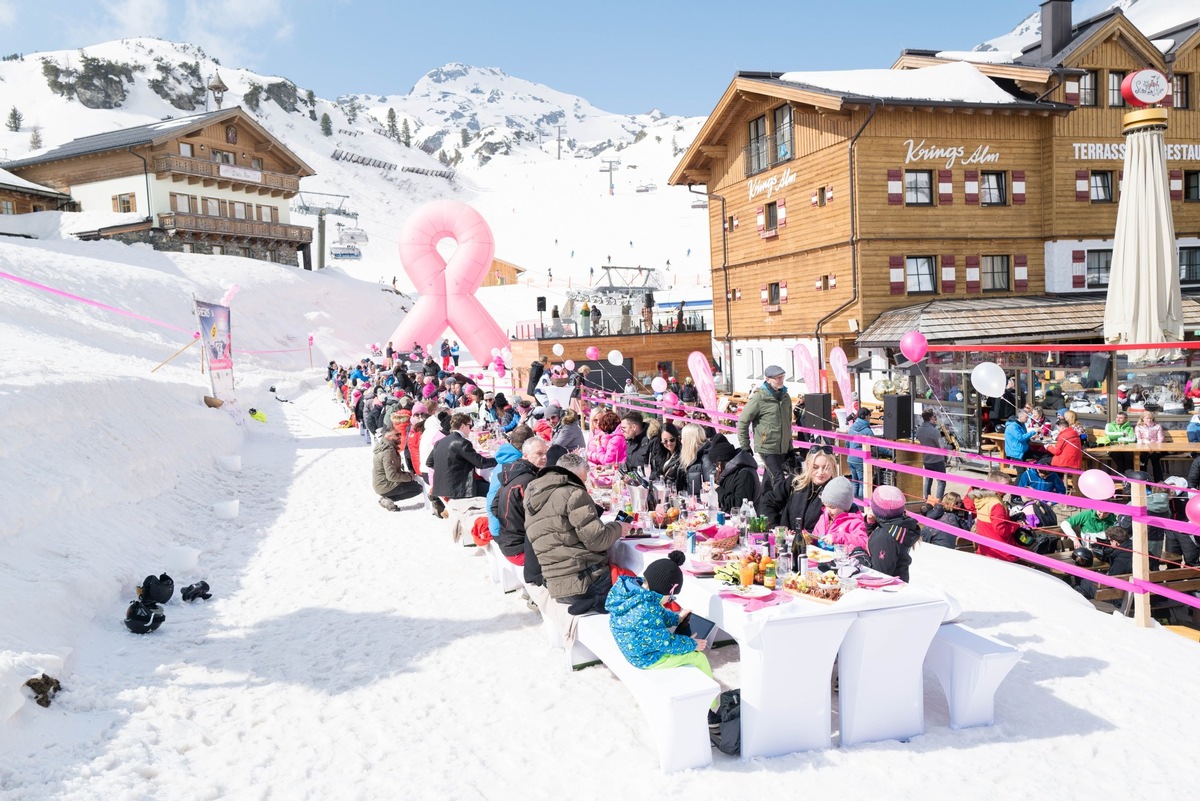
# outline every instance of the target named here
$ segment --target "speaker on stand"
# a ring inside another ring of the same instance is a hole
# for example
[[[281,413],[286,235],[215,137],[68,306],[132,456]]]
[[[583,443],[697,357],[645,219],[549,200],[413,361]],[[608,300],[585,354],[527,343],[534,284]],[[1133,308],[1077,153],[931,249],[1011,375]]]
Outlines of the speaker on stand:
[[[804,398],[804,411],[801,423],[803,427],[826,431],[831,431],[835,428],[832,418],[832,395],[828,393],[817,393],[809,394],[805,393]]]
[[[884,406],[883,429],[883,438],[894,441],[911,439],[913,432],[913,407],[911,395],[889,394],[883,396]]]

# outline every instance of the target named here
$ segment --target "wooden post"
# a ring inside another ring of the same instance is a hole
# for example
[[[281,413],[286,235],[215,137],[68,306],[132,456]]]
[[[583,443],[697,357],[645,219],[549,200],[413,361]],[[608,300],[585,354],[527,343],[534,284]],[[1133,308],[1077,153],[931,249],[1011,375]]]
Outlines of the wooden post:
[[[1134,517],[1132,527],[1133,567],[1133,578],[1149,581],[1148,529],[1146,523]],[[1134,595],[1134,619],[1137,626],[1147,628],[1151,625],[1150,608],[1150,593],[1139,592]],[[1131,507],[1144,513],[1147,503],[1145,483],[1131,481]]]
[[[873,466],[868,460],[871,455],[871,446],[867,443],[863,443],[862,448],[864,452],[863,473],[863,481],[862,492],[864,501],[869,501],[873,492]]]
[[[182,348],[175,352],[174,354],[151,370],[152,373],[156,371],[180,355],[195,344],[200,341],[199,338],[195,338]],[[202,360],[202,373],[203,371],[203,358]]]

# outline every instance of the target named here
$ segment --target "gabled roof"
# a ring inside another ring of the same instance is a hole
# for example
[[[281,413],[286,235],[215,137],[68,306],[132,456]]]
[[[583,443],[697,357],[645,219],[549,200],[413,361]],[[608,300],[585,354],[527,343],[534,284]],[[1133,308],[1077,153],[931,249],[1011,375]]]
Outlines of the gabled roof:
[[[1167,30],[1157,33],[1149,38],[1157,44],[1164,41],[1170,43],[1162,51],[1165,55],[1175,57],[1181,54],[1183,50],[1192,48],[1200,45],[1200,17]]]
[[[216,111],[158,121],[143,125],[78,138],[36,156],[4,163],[3,167],[8,170],[116,150],[122,150],[135,146],[159,144],[203,128],[210,124],[224,120],[236,118],[239,125],[249,125],[260,137],[276,142],[280,141],[238,106]],[[298,176],[303,177],[317,173],[281,143],[279,150],[299,166]]]
[[[71,200],[70,196],[19,177],[0,167],[0,189],[7,189],[26,194],[64,200]]]

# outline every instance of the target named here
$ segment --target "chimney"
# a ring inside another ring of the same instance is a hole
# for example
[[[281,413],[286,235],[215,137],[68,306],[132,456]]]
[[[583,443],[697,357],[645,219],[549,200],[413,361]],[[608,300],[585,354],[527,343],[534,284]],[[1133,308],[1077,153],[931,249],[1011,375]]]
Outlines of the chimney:
[[[1072,15],[1071,10],[1072,0],[1047,0],[1041,4],[1041,46],[1040,55],[1042,59],[1047,59],[1067,46],[1072,39]]]

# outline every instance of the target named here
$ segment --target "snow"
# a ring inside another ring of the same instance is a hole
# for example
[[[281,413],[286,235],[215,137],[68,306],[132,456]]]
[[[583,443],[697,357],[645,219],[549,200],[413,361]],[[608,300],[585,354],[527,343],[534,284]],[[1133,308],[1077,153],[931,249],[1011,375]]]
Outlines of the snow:
[[[1110,9],[1119,7],[1130,21],[1148,38],[1200,17],[1200,10],[1194,0],[1119,0],[1106,6],[1091,3],[1086,6],[1077,2],[1073,19],[1075,24]],[[1040,11],[1035,11],[1008,33],[977,45],[976,50],[1020,51],[1041,41]]]
[[[899,100],[1001,104],[1017,103],[1018,99],[1004,91],[970,64],[963,61],[910,70],[877,69],[817,72],[785,72],[780,80],[801,84],[830,92]]]
[[[56,191],[47,187],[31,182],[1,168],[0,169],[0,186],[7,186],[15,188],[31,190],[43,192],[52,192]]]
[[[950,60],[989,64],[1003,64],[1010,63],[1021,56],[1021,51],[955,51],[949,50],[936,53],[936,58]]]

